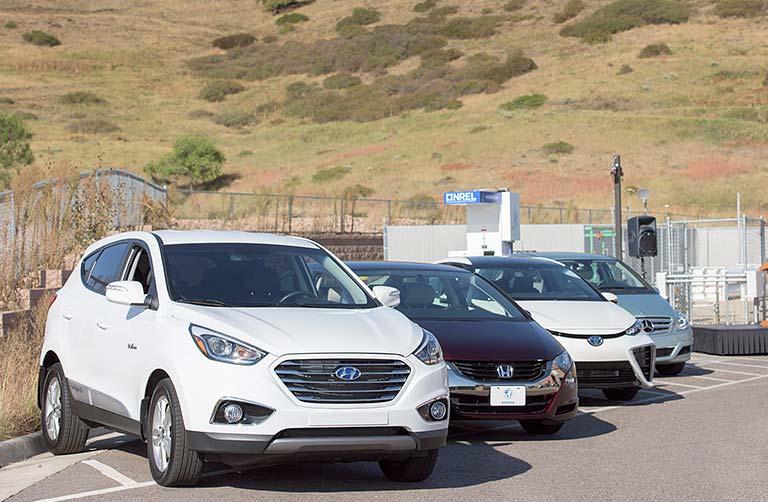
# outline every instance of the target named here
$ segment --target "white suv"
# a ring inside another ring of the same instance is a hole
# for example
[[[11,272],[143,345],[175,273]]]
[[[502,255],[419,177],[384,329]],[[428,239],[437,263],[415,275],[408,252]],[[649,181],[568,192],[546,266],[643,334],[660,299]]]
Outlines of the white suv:
[[[420,482],[432,473],[439,448],[445,444],[448,424],[447,373],[438,341],[394,309],[387,308],[341,262],[321,246],[306,239],[239,232],[163,231],[122,233],[90,245],[76,270],[50,305],[40,363],[39,397],[44,441],[53,453],[64,454],[83,450],[89,427],[101,425],[145,439],[150,469],[156,482],[165,486],[194,485],[206,458],[234,465],[300,459],[377,460],[388,479]],[[385,288],[376,292],[387,303],[392,292]]]

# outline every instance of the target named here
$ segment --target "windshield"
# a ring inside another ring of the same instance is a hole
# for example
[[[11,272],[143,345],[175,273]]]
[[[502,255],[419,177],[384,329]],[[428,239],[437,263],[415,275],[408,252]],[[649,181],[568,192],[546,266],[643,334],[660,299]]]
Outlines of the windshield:
[[[596,301],[604,301],[603,297],[576,274],[567,267],[553,264],[542,263],[533,265],[527,264],[515,264],[475,269],[478,274],[489,280],[515,300],[521,301],[530,300]]]
[[[169,294],[174,301],[209,306],[232,307],[303,307],[326,308],[371,308],[378,305],[364,290],[328,253],[320,249],[260,244],[228,243],[168,245],[164,247],[164,259],[167,272]]]
[[[621,290],[649,291],[651,290],[633,270],[623,263],[616,260],[575,259],[573,260],[563,260],[562,262],[581,277],[602,291]]]
[[[388,286],[396,288],[400,291],[401,304],[396,308],[413,320],[487,320],[526,319],[516,305],[501,294],[489,283],[476,275],[463,271],[450,271],[382,269],[380,270],[360,270],[356,271],[363,281],[371,287],[380,286]]]

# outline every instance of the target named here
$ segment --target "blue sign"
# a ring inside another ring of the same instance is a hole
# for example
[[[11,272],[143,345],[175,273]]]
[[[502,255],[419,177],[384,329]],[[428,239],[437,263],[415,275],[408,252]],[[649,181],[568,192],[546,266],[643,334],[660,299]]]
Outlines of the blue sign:
[[[463,205],[487,203],[499,204],[501,201],[501,196],[499,192],[489,192],[477,190],[472,190],[468,191],[448,192],[444,192],[444,205]]]

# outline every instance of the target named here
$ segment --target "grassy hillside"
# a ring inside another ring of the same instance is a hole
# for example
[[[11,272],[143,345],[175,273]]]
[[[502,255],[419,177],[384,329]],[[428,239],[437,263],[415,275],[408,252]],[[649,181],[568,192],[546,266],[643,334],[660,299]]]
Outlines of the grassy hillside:
[[[263,9],[259,1],[106,0],[102,1],[5,0],[0,7],[0,110],[21,113],[34,135],[32,146],[39,165],[67,161],[86,167],[101,165],[135,171],[168,153],[176,136],[191,133],[213,136],[228,157],[224,169],[235,178],[224,190],[337,194],[358,183],[372,189],[375,197],[406,198],[426,195],[437,199],[445,189],[506,186],[520,192],[523,204],[610,207],[612,189],[609,172],[613,152],[623,154],[626,186],[651,189],[650,207],[714,214],[733,211],[736,190],[753,216],[767,209],[768,160],[764,153],[768,140],[768,19],[758,7],[754,17],[725,17],[736,2],[693,1],[685,4],[685,16],[670,24],[605,20],[607,1],[585,0],[583,11],[572,1],[528,2],[441,0],[413,11],[419,0],[319,0],[292,11],[288,21]],[[227,52],[212,45],[214,39],[237,33],[252,34],[254,44]],[[35,29],[54,35],[62,44],[47,48],[26,42],[22,35]],[[380,13],[356,20],[346,20],[357,6]],[[628,195],[629,205],[640,208],[640,201]]]

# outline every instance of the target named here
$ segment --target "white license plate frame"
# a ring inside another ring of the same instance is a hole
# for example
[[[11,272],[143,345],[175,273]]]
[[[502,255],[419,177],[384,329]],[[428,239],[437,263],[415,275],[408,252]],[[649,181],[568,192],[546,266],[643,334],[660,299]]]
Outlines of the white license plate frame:
[[[490,386],[490,402],[491,406],[506,406],[522,407],[526,405],[526,387],[518,385],[516,386]]]

